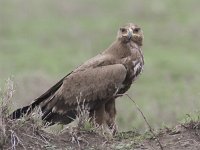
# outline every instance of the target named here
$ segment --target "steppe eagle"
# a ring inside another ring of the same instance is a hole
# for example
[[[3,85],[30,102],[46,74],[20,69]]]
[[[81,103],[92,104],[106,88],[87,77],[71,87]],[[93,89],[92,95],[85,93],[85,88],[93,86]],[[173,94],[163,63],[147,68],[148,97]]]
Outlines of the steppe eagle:
[[[46,92],[42,95],[36,99],[29,105],[18,109],[11,114],[11,117],[14,119],[20,118],[25,114],[30,114],[35,107],[40,107],[42,111],[42,119],[47,122],[50,122],[50,124],[58,123],[67,124],[71,122],[76,118],[77,114],[77,106],[81,104],[87,105],[90,116],[94,119],[96,123],[100,125],[105,124],[112,128],[114,127],[115,123],[116,110],[115,103],[115,99],[127,91],[130,87],[133,82],[143,69],[144,60],[141,48],[143,43],[143,33],[140,27],[132,23],[127,24],[127,25],[120,27],[119,31],[118,31],[116,40],[106,49],[101,53],[85,62],[63,78]]]

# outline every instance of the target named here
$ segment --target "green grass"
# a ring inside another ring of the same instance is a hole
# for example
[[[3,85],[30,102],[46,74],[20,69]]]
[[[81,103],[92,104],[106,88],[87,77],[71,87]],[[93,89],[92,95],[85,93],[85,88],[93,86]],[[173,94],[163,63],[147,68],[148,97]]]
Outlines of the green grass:
[[[86,60],[100,52],[107,47],[115,38],[116,32],[120,26],[128,22],[134,22],[143,27],[145,37],[143,50],[145,57],[145,69],[141,77],[136,82],[131,89],[129,93],[142,109],[151,123],[156,127],[164,124],[171,125],[182,119],[185,114],[199,110],[200,100],[199,102],[200,90],[199,84],[200,80],[199,57],[200,53],[199,48],[200,31],[199,27],[200,19],[199,15],[200,13],[199,7],[200,3],[198,0],[179,0],[175,1],[171,0],[163,1],[156,0],[144,1],[139,0],[109,1],[104,0],[100,1],[84,0],[86,1],[75,1],[33,0],[29,1],[21,0],[0,0],[0,84],[10,76],[14,74],[17,87],[23,87],[29,85],[28,88],[16,88],[16,99],[19,103],[32,100],[49,87],[47,86],[38,88],[34,80],[39,80],[38,84],[43,83],[39,77],[43,74],[41,78],[47,78],[49,83],[55,82]],[[118,123],[121,129],[130,129],[134,127],[140,128],[144,128],[145,124],[140,115],[132,103],[126,97],[118,100]],[[26,81],[22,81],[25,77]]]

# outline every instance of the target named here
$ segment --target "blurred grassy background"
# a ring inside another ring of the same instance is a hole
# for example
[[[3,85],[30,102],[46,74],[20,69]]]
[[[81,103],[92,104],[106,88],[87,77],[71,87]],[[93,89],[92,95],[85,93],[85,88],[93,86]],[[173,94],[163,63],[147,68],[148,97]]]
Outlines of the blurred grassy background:
[[[115,39],[118,28],[128,22],[135,22],[143,28],[145,37],[143,49],[145,57],[145,69],[141,77],[136,82],[128,93],[130,94],[146,115],[153,127],[165,125],[172,125],[184,118],[185,114],[194,112],[199,110],[200,102],[200,67],[199,60],[200,52],[199,48],[200,30],[199,26],[200,22],[200,0],[168,0],[164,1],[156,0],[122,0],[111,1],[103,0],[99,1],[95,0],[87,0],[83,1],[79,0],[42,0],[0,0],[0,81],[1,85],[9,76],[13,75],[16,86],[16,90],[14,100],[15,104],[15,108],[26,104],[44,92],[57,81],[80,64],[108,47],[111,42]],[[117,120],[121,130],[128,130],[134,127],[144,129],[145,123],[133,104],[125,97],[117,100],[118,114]]]

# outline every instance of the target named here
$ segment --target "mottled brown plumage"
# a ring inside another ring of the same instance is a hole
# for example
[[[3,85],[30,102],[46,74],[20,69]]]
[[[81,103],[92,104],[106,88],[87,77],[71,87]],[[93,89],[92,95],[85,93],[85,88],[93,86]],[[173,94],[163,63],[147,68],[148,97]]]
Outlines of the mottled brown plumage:
[[[48,90],[48,91],[38,98],[34,100],[34,102],[28,106],[21,108],[17,110],[12,113],[12,119],[20,118],[23,114],[27,114],[31,113],[31,110],[38,106],[40,107],[43,113],[42,119],[48,122],[54,123],[58,122],[62,123],[67,124],[74,120],[77,114],[77,108],[78,104],[84,104],[88,106],[90,112],[90,116],[93,117],[98,124],[106,124],[112,128],[115,123],[116,110],[115,105],[115,100],[119,94],[125,93],[130,87],[132,83],[140,73],[142,71],[144,63],[143,55],[141,49],[142,44],[143,40],[143,34],[141,29],[136,25],[131,23],[120,28],[118,32],[117,39],[104,51],[100,54],[87,61],[81,65],[62,79],[55,85]]]

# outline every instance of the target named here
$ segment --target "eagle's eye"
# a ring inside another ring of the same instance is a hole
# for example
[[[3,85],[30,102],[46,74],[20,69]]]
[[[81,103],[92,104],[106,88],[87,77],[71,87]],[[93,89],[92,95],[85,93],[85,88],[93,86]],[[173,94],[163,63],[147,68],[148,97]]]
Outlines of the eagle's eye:
[[[122,33],[126,33],[127,31],[127,29],[125,28],[120,28],[120,30]]]
[[[138,33],[140,30],[140,28],[134,28],[133,31],[134,33]]]

